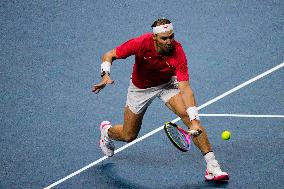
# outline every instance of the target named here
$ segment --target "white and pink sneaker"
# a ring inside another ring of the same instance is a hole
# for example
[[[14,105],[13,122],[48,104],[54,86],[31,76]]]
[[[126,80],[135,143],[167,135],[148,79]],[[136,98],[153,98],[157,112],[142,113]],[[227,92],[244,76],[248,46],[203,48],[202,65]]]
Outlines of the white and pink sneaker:
[[[102,151],[105,155],[110,157],[114,155],[114,153],[115,147],[113,141],[109,138],[108,134],[108,130],[111,126],[112,127],[109,121],[103,121],[102,123],[101,121],[100,127],[101,137],[99,143],[99,145]]]
[[[228,173],[224,172],[221,171],[220,166],[221,165],[219,165],[217,160],[215,160],[211,161],[211,162],[207,164],[207,168],[205,174],[205,180],[208,181],[227,181],[229,180],[229,176]]]

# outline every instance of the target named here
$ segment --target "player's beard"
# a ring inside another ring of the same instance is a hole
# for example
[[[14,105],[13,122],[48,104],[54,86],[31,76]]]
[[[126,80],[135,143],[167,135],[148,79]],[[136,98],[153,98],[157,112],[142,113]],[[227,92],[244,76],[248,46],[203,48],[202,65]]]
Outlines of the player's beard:
[[[162,54],[166,54],[167,56],[167,54],[171,54],[174,49],[174,45],[173,44],[167,45],[162,44],[158,44],[158,45],[160,48],[160,52],[158,53]]]

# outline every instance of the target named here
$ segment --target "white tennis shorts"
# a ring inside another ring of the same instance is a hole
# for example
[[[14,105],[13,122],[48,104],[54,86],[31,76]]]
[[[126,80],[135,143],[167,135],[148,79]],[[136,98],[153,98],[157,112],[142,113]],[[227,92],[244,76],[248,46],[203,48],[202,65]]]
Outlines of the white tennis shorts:
[[[171,81],[168,83],[157,86],[144,89],[137,88],[132,82],[132,80],[130,80],[130,85],[128,89],[127,98],[126,104],[133,113],[138,114],[145,110],[152,102],[157,96],[160,99],[165,103],[172,97],[178,94],[179,93],[178,84],[176,77],[172,77]]]

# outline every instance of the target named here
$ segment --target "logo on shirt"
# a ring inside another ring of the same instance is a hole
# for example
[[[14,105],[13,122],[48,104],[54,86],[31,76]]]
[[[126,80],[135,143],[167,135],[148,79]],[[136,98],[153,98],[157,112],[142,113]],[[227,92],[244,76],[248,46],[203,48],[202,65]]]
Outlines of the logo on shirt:
[[[144,57],[144,60],[149,59],[151,59],[151,57],[146,58],[148,57]]]
[[[166,63],[168,67],[172,67],[174,66],[170,65],[166,60],[165,63]]]

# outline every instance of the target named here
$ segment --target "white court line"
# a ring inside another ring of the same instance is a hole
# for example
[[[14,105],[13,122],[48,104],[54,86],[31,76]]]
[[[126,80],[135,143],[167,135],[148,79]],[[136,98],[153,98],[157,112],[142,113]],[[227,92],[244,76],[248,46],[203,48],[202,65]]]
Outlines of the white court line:
[[[251,79],[226,92],[209,101],[202,105],[198,107],[199,110],[221,99],[238,90],[255,81],[279,69],[283,67],[284,66],[284,62],[282,63]],[[109,157],[105,156],[101,158],[92,163],[69,175],[50,185],[43,189],[50,189],[55,186],[56,186],[61,183],[68,179],[77,175],[89,168],[103,161]],[[127,144],[116,150],[115,149],[115,154],[125,149],[142,140],[158,132],[163,129],[163,126],[160,127],[133,141]],[[174,123],[180,120],[180,118],[179,117],[171,121],[172,122]]]
[[[199,114],[199,116],[204,117],[239,117],[254,118],[284,118],[284,115],[256,115],[240,114]]]

